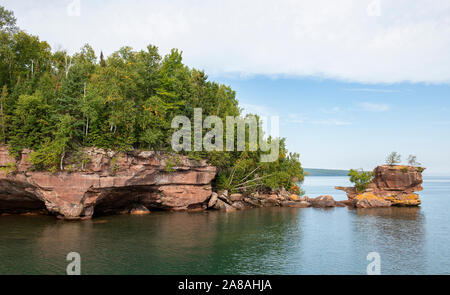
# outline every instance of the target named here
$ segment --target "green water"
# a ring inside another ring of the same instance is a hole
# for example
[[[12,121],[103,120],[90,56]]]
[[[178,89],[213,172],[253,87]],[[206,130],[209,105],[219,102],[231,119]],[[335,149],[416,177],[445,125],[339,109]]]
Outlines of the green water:
[[[450,178],[427,178],[424,184],[425,189],[421,194],[423,205],[418,208],[351,209],[345,208],[322,209],[272,208],[254,209],[226,214],[221,212],[183,213],[155,212],[146,216],[110,216],[82,222],[67,222],[44,216],[0,216],[0,274],[65,274],[67,264],[66,255],[70,252],[81,253],[81,274],[365,274],[368,262],[365,258],[369,252],[377,251],[381,257],[381,270],[383,274],[441,274],[450,272]],[[305,187],[312,196],[319,192],[327,193],[335,185],[345,184],[345,178],[334,177],[330,178],[319,177],[307,179]],[[336,192],[336,199],[343,197]]]

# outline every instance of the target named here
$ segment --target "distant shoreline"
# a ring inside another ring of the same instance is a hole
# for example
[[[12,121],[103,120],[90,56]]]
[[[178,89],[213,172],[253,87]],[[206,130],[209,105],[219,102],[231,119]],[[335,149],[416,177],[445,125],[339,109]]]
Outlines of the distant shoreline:
[[[305,177],[312,176],[348,176],[349,170],[326,169],[310,168],[303,168],[304,172],[306,172],[305,175]]]

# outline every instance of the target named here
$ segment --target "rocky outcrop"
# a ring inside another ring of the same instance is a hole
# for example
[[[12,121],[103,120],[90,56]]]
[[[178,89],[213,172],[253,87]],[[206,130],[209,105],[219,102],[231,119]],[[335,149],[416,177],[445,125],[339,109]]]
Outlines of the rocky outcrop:
[[[208,208],[214,210],[219,210],[229,212],[251,208],[270,207],[280,207],[303,208],[313,207],[318,208],[343,207],[345,203],[337,202],[330,196],[320,196],[316,198],[310,198],[306,196],[300,197],[294,194],[289,194],[286,190],[283,189],[269,193],[257,193],[259,192],[252,193],[246,196],[242,194],[229,194],[228,191],[222,191],[218,193],[213,193],[208,202]]]
[[[418,167],[398,165],[385,165],[374,168],[374,178],[363,192],[357,192],[356,187],[335,187],[336,189],[345,191],[352,205],[359,208],[370,208],[396,206],[417,206],[421,204],[420,197],[414,192],[423,190],[422,185],[423,180],[422,175],[424,168]]]
[[[81,161],[65,165],[66,171],[56,173],[32,171],[28,159],[30,151],[24,150],[19,160],[14,159],[8,155],[7,147],[1,145],[0,150],[0,213],[47,212],[68,219],[90,218],[95,214],[110,214],[124,212],[144,213],[148,210],[184,210],[202,207],[204,202],[212,195],[211,181],[216,176],[216,168],[203,161],[192,160],[180,155],[158,152],[147,151],[124,153],[118,153],[95,148],[84,149],[85,158]]]
[[[216,174],[216,168],[207,164],[206,161],[199,161],[175,154],[147,151],[137,151],[121,153],[94,148],[85,148],[81,154],[67,156],[64,163],[65,170],[57,173],[34,171],[30,161],[31,150],[23,150],[18,160],[10,157],[6,146],[0,146],[0,214],[21,213],[21,214],[40,213],[52,214],[65,219],[88,219],[95,215],[118,214],[148,214],[154,210],[176,210],[202,211],[208,209],[229,212],[250,208],[269,207],[280,207],[303,208],[311,207],[326,208],[347,205],[342,202],[337,202],[330,196],[320,196],[316,198],[301,197],[290,193],[283,189],[265,193],[251,192],[230,194],[226,191],[212,192],[211,183]]]

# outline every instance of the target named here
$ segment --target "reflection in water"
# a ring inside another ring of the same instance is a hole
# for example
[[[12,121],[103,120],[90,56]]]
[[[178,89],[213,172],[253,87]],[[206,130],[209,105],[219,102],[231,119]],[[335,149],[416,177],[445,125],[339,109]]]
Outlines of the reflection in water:
[[[381,254],[382,273],[394,273],[415,274],[426,273],[426,266],[425,264],[426,256],[424,251],[425,247],[425,235],[424,218],[420,207],[411,208],[403,207],[392,207],[388,208],[358,209],[352,210],[359,217],[354,220],[353,227],[355,238],[358,242],[359,246],[355,251],[362,258],[370,252],[377,252]]]
[[[337,208],[326,209],[266,208],[234,212],[228,214],[219,212],[187,213],[156,212],[143,216],[112,216],[81,222],[60,221],[48,216],[0,216],[0,274],[64,274],[67,265],[66,255],[73,251],[81,253],[82,274],[365,274],[368,262],[365,258],[369,252],[377,251],[381,256],[381,270],[383,274],[444,274],[450,271],[450,233],[448,192],[450,192],[450,178],[446,182],[424,182],[425,191],[421,192],[422,206],[418,208],[401,208],[359,209]]]
[[[73,251],[81,253],[83,274],[156,274],[160,273],[181,274],[236,273],[270,273],[281,264],[278,262],[286,256],[286,236],[299,240],[297,224],[297,210],[275,210],[252,210],[227,214],[218,212],[198,213],[175,213],[157,212],[147,216],[114,216],[82,222],[72,222],[54,221],[45,217],[34,217],[34,222],[21,216],[9,216],[3,220],[8,222],[10,226],[0,226],[1,235],[7,237],[0,248],[1,258],[7,262],[0,267],[0,273],[64,273],[66,264],[65,260],[66,254]],[[18,228],[11,231],[11,225]],[[14,244],[20,240],[23,244]]]
[[[208,257],[208,263],[212,266],[211,273],[220,274],[231,274],[235,273],[248,274],[259,273],[257,274],[278,273],[283,273],[283,265],[279,261],[286,261],[290,246],[296,245],[301,239],[301,231],[298,225],[298,211],[290,209],[284,210],[277,208],[265,210],[254,210],[248,211],[249,215],[244,219],[241,212],[235,212],[238,214],[231,214],[227,223],[216,222],[216,234],[214,242],[214,252],[212,256]]]
[[[416,220],[420,218],[423,218],[420,207],[389,207],[385,208],[379,208],[363,209],[365,208],[354,209],[358,216],[367,216],[386,217],[390,219],[407,219]]]

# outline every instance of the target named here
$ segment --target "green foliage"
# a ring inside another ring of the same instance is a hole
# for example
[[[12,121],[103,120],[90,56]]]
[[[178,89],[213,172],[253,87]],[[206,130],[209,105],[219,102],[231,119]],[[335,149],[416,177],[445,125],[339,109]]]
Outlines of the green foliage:
[[[120,167],[117,161],[120,155],[118,154],[113,157],[110,162],[110,175],[115,176]]]
[[[173,160],[169,158],[167,159],[166,160],[166,172],[172,172],[176,170],[173,167],[176,165],[174,161],[171,161]]]
[[[220,162],[213,162],[219,169],[219,173],[216,182],[216,186],[220,189],[230,190],[232,192],[239,191],[241,192],[258,190],[263,191],[279,189],[283,187],[289,190],[293,193],[302,193],[296,183],[303,182],[304,178],[303,170],[300,163],[298,154],[294,153],[287,154],[284,138],[280,142],[280,147],[279,156],[277,160],[273,162],[260,162],[260,151],[254,152],[228,153],[228,157]]]
[[[174,48],[168,55],[161,57],[156,46],[149,45],[145,50],[135,51],[128,47],[123,47],[106,58],[101,52],[99,62],[93,49],[88,45],[83,46],[79,52],[70,55],[65,51],[52,52],[49,45],[38,38],[16,29],[14,14],[0,6],[0,85],[3,89],[0,102],[0,139],[11,146],[11,152],[17,154],[23,147],[35,150],[49,146],[56,132],[55,128],[60,118],[65,115],[70,115],[73,120],[71,134],[71,148],[78,146],[96,146],[107,149],[125,151],[133,149],[171,150],[170,140],[173,130],[170,125],[173,118],[178,115],[192,117],[194,108],[201,107],[205,115],[217,115],[223,119],[228,115],[238,116],[240,112],[234,91],[230,87],[213,82],[208,81],[204,72],[188,68],[182,61],[182,53]]]
[[[0,142],[6,143],[6,124],[8,121],[8,116],[7,118],[5,107],[6,109],[6,99],[8,94],[6,85],[4,85],[1,93],[0,100]]]
[[[374,177],[374,173],[372,172],[366,172],[361,169],[359,170],[351,169],[348,175],[350,178],[350,182],[354,183],[356,188],[358,192],[361,192],[365,190],[368,184],[372,181]]]
[[[16,23],[16,19],[14,16],[13,12],[11,11],[6,10],[4,7],[0,6],[0,30],[3,31],[10,32],[17,31]]]
[[[33,95],[21,95],[18,100],[13,113],[11,117],[11,121],[9,127],[10,131],[9,136],[9,142],[12,153],[16,154],[24,148],[36,149],[48,139],[54,129],[55,125],[52,119],[52,108],[45,101],[43,96],[39,91]]]
[[[37,150],[32,152],[30,156],[31,163],[33,164],[34,169],[38,170],[42,170],[49,171],[53,173],[57,171],[60,159],[59,151],[55,149],[56,145],[51,142],[52,141],[46,140]]]
[[[61,50],[53,52],[46,42],[17,28],[13,13],[0,6],[0,86],[2,90],[0,98],[0,140],[9,145],[11,153],[16,156],[25,148],[33,150],[31,157],[34,169],[51,171],[83,169],[85,162],[80,154],[83,148],[94,146],[121,152],[137,149],[171,151],[171,138],[174,131],[171,127],[172,119],[179,114],[193,119],[194,108],[202,108],[203,116],[216,115],[225,122],[226,116],[242,117],[235,91],[228,86],[208,80],[208,76],[202,71],[190,68],[183,63],[182,52],[176,49],[164,56],[160,55],[156,46],[150,45],[144,50],[136,51],[129,47],[123,47],[106,58],[101,52],[99,60],[91,46],[86,45],[73,55]],[[218,168],[217,187],[238,191],[279,189],[285,187],[296,193],[301,192],[296,183],[303,181],[303,171],[297,154],[288,154],[283,140],[270,138],[266,141],[280,140],[280,154],[276,161],[269,163],[260,162],[262,151],[230,152],[183,152],[192,159],[205,159]],[[117,169],[114,158],[111,162],[111,174]],[[169,171],[176,164],[176,160],[168,164]]]
[[[400,163],[401,161],[401,155],[396,152],[393,152],[389,154],[386,159],[386,164],[389,165],[395,165]]]
[[[0,171],[6,172],[5,173],[7,176],[8,174],[17,172],[17,168],[15,163],[9,163],[4,166],[0,167]]]
[[[53,135],[53,139],[51,141],[48,137],[45,142],[36,149],[31,155],[31,161],[36,170],[47,170],[55,173],[58,169],[63,170],[63,163],[64,157],[67,151],[70,147],[71,142],[73,133],[73,119],[70,115],[66,114],[60,118]]]
[[[409,155],[408,160],[408,164],[412,166],[419,166],[422,164],[418,162],[417,161],[417,157],[414,155]]]

